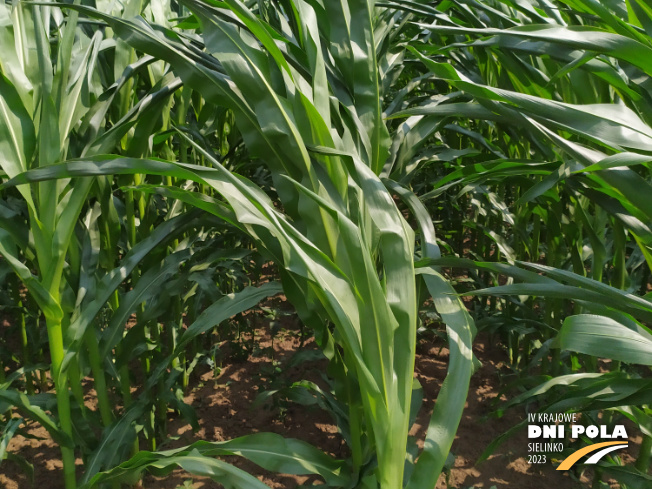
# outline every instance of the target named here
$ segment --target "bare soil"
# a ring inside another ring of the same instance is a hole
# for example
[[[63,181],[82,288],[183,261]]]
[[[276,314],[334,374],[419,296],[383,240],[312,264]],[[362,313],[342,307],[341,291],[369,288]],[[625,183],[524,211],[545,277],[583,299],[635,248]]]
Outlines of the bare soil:
[[[211,370],[195,378],[185,400],[195,408],[199,419],[200,429],[197,433],[184,421],[171,412],[168,426],[171,439],[163,448],[172,448],[186,445],[198,440],[225,440],[252,433],[266,431],[304,440],[337,457],[347,457],[348,451],[329,415],[324,412],[290,404],[283,407],[268,405],[264,408],[251,409],[251,405],[259,392],[281,378],[291,381],[306,379],[323,384],[321,376],[326,366],[325,361],[304,363],[299,367],[286,368],[287,363],[301,345],[295,330],[272,341],[267,331],[259,330],[258,344],[269,356],[250,356],[247,361],[226,364],[216,377]],[[588,478],[576,481],[567,472],[557,472],[552,464],[532,465],[527,463],[527,434],[523,430],[502,445],[485,462],[475,465],[478,458],[491,441],[522,420],[522,414],[509,414],[501,418],[491,417],[494,402],[501,388],[501,375],[508,373],[507,357],[501,346],[492,344],[487,336],[481,335],[474,344],[474,352],[483,365],[472,377],[465,411],[452,448],[456,460],[450,472],[441,476],[436,488],[506,488],[523,489],[549,487],[568,489],[589,487]],[[33,486],[18,466],[7,460],[0,465],[0,488],[19,489],[39,488],[62,489],[60,453],[44,429],[37,424],[31,424],[28,431],[34,438],[14,437],[9,444],[9,451],[19,454],[34,465],[35,477]],[[422,340],[419,346],[415,374],[424,388],[425,402],[411,433],[423,441],[430,415],[447,369],[449,352],[441,338]],[[225,457],[227,461],[255,475],[274,489],[292,489],[301,484],[316,482],[317,478],[272,474],[239,457]],[[210,480],[193,477],[179,470],[164,479],[147,475],[143,482],[146,489],[175,489],[180,486],[207,489],[217,489],[223,486]],[[310,339],[302,348],[316,349]]]

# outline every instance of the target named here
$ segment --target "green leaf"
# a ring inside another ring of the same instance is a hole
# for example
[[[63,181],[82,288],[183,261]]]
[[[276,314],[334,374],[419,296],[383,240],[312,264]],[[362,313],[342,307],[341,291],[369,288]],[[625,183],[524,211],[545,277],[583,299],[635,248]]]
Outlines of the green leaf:
[[[71,438],[59,428],[54,420],[39,407],[30,403],[30,398],[26,395],[17,391],[5,389],[0,389],[0,402],[5,404],[4,409],[0,409],[0,412],[4,412],[7,406],[11,407],[15,406],[21,412],[25,415],[39,422],[59,445],[72,448],[74,446]]]
[[[223,461],[203,456],[195,452],[179,456],[168,456],[146,452],[140,452],[133,459],[114,469],[97,475],[88,483],[83,485],[81,489],[91,489],[101,484],[114,482],[134,485],[139,480],[144,470],[150,469],[158,475],[168,475],[174,468],[179,467],[194,475],[209,477],[213,480],[220,483],[227,489],[269,489],[269,487],[253,476]]]
[[[0,72],[0,152],[3,156],[0,160],[0,168],[11,178],[28,169],[33,157],[36,145],[36,136],[33,121],[24,106],[14,86],[4,75]],[[18,189],[32,209],[34,205],[29,188],[21,185]]]
[[[244,311],[253,307],[262,300],[282,292],[283,290],[280,284],[276,282],[270,282],[258,287],[247,287],[240,291],[226,295],[204,310],[200,316],[189,326],[179,338],[176,350],[180,352],[188,343],[201,334],[218,325],[223,321],[234,315]]]
[[[583,314],[569,317],[565,319],[557,339],[560,348],[578,352],[602,358],[608,358],[628,363],[647,365],[652,365],[652,336],[641,328],[637,331],[631,329],[608,317]]]
[[[462,301],[457,297],[453,288],[442,276],[431,268],[421,268],[416,271],[424,278],[438,313],[446,324],[450,351],[449,369],[440,391],[429,423],[424,447],[417,461],[416,465],[407,485],[407,489],[429,489],[434,487],[445,464],[462,416],[469,388],[470,379],[473,369],[472,339],[475,333],[473,322]]]

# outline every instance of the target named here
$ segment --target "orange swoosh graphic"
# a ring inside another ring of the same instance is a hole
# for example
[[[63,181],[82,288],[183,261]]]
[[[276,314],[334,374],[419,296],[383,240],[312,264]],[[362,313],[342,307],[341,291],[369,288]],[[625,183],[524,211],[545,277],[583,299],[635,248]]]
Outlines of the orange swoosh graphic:
[[[575,452],[569,456],[558,466],[556,470],[568,470],[582,457],[601,448],[613,445],[624,444],[628,441],[613,441],[611,442],[605,442],[593,444],[583,448]]]

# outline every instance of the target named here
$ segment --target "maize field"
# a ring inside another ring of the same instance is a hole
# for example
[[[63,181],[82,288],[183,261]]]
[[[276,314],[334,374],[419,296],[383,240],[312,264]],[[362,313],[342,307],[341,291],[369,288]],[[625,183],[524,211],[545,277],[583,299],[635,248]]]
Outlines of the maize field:
[[[648,489],[652,487],[652,9],[649,0],[73,0],[65,2],[5,0],[0,4],[0,486],[10,489],[187,488],[264,489],[310,487],[349,489],[539,488]]]

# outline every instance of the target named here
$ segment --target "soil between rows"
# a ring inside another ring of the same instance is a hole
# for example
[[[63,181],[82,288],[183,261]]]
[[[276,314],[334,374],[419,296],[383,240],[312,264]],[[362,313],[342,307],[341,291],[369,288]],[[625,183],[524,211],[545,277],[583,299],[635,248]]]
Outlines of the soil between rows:
[[[168,429],[171,437],[163,449],[183,446],[198,440],[225,440],[256,432],[272,432],[306,441],[336,457],[347,457],[348,450],[329,415],[323,411],[292,404],[282,407],[267,405],[252,410],[252,404],[259,392],[269,384],[270,374],[276,365],[283,379],[294,381],[306,379],[323,384],[321,377],[326,367],[325,361],[304,363],[287,369],[288,360],[300,349],[299,335],[291,333],[272,341],[266,331],[258,330],[260,348],[274,356],[251,356],[245,361],[225,364],[216,378],[211,370],[194,379],[184,400],[195,408],[201,429],[194,433],[190,425],[170,412]],[[442,474],[435,488],[498,488],[538,489],[544,487],[571,489],[589,486],[586,475],[579,481],[573,480],[568,473],[555,471],[553,464],[531,465],[527,463],[527,435],[524,430],[507,440],[485,461],[476,465],[476,461],[490,442],[523,419],[514,409],[502,418],[491,417],[492,403],[499,394],[501,386],[500,377],[509,373],[506,354],[500,345],[492,343],[487,335],[479,335],[474,344],[474,352],[483,365],[473,375],[465,409],[452,449],[456,461],[448,474]],[[0,487],[7,489],[49,488],[62,489],[60,453],[45,430],[37,424],[31,424],[29,433],[40,440],[16,436],[10,442],[9,451],[19,454],[33,464],[35,474],[33,486],[15,463],[4,461],[0,467]],[[424,389],[424,403],[410,434],[418,438],[421,448],[431,413],[448,365],[448,350],[440,337],[419,343],[415,374]],[[274,489],[293,489],[299,485],[319,481],[317,477],[281,475],[268,472],[240,457],[224,457],[227,461],[253,474]],[[221,484],[177,470],[163,480],[147,474],[143,482],[146,489],[171,489],[182,488],[221,489]],[[314,343],[309,339],[303,349],[316,349]]]

